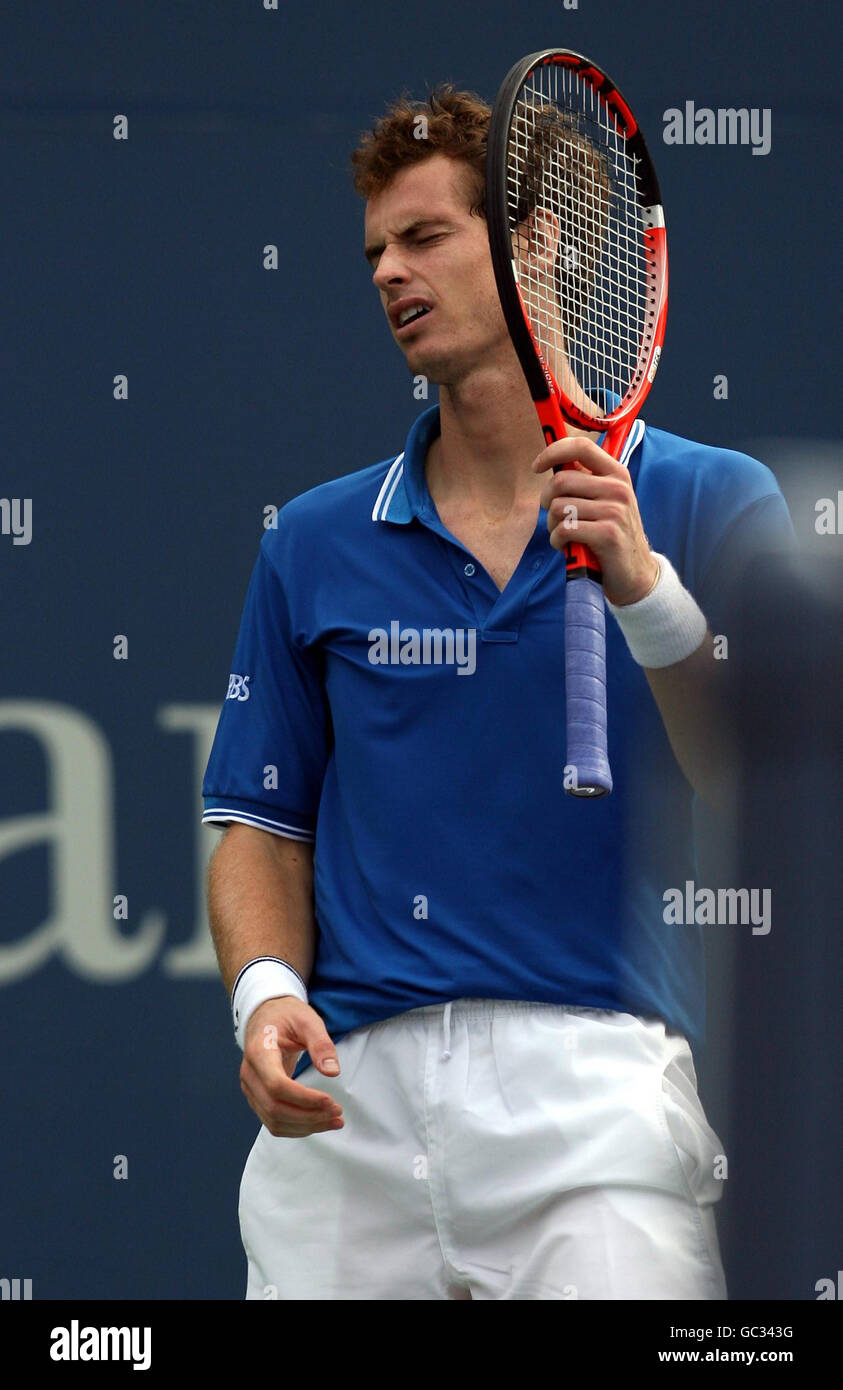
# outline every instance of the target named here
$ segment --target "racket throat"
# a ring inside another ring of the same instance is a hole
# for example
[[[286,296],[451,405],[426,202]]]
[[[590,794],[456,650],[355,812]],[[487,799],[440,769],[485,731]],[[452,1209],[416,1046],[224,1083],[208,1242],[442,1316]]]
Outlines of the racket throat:
[[[583,545],[573,541],[565,549],[566,577],[567,582],[584,578],[590,579],[597,583],[602,585],[602,574],[595,556]]]

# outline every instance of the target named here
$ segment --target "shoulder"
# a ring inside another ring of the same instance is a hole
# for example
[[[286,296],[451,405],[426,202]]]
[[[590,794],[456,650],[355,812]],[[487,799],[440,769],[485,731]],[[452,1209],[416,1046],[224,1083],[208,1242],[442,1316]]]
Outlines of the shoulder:
[[[387,480],[402,454],[394,454],[383,460],[335,479],[324,482],[290,500],[280,508],[272,524],[266,528],[261,545],[262,553],[276,569],[285,568],[295,557],[302,557],[305,551],[313,558],[315,552],[323,552],[341,536],[347,540],[366,539],[371,529],[375,506]]]
[[[731,498],[737,503],[748,505],[765,496],[778,494],[780,490],[774,474],[763,462],[745,453],[688,439],[648,425],[645,432],[639,478],[639,487],[664,489],[668,488],[685,497],[688,502],[696,504]]]
[[[793,542],[792,525],[785,500],[773,472],[763,462],[743,452],[693,441],[647,425],[635,490],[651,547],[668,555],[692,593],[701,591],[716,562],[730,546],[746,558],[755,549],[787,549]]]

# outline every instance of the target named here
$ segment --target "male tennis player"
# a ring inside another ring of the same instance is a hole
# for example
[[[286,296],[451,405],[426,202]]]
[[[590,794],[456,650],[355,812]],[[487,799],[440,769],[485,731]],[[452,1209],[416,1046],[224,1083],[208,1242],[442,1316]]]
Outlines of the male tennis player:
[[[285,505],[259,549],[204,788],[206,822],[227,827],[208,876],[211,925],[243,1055],[241,1086],[263,1125],[245,1167],[239,1203],[250,1299],[723,1299],[726,1295],[713,1212],[722,1188],[720,1146],[698,1099],[691,1048],[703,1038],[701,927],[665,921],[664,892],[694,879],[693,810],[697,797],[722,808],[732,799],[727,725],[719,713],[713,635],[723,633],[739,558],[788,541],[790,520],[772,474],[750,457],[693,443],[637,422],[619,463],[582,431],[547,448],[498,304],[482,207],[488,107],[472,94],[440,88],[425,105],[399,101],[353,154],[356,187],[365,199],[365,251],[389,329],[412,374],[440,384],[440,402],[414,420],[402,453],[317,487]],[[565,508],[573,506],[580,537],[601,560],[608,603],[609,738],[615,792],[594,803],[566,796],[564,704]],[[553,475],[553,464],[575,460],[581,469]]]

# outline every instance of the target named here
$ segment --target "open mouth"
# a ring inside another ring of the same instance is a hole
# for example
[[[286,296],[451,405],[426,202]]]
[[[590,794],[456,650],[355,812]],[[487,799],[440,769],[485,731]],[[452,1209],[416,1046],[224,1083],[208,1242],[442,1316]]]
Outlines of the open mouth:
[[[416,305],[404,311],[401,315],[396,330],[396,334],[401,334],[418,322],[422,318],[429,314],[431,310],[423,305]]]

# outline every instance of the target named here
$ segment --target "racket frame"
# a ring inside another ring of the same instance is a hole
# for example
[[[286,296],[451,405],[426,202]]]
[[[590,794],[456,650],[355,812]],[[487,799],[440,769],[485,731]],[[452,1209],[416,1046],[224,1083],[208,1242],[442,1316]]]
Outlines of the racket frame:
[[[567,435],[566,424],[605,436],[603,448],[618,460],[631,428],[652,385],[659,364],[666,325],[668,276],[666,238],[660,188],[645,140],[630,107],[611,78],[590,59],[572,50],[553,48],[532,53],[514,64],[502,83],[492,110],[487,141],[486,214],[493,268],[503,313],[548,445]],[[516,103],[525,83],[537,69],[555,65],[568,69],[591,87],[624,139],[627,152],[635,159],[648,291],[645,322],[631,388],[611,412],[597,417],[586,414],[564,393],[552,373],[534,333],[519,288],[508,213],[508,171],[510,131]],[[587,749],[585,777],[565,787],[571,795],[592,799],[610,793],[613,787],[606,743],[605,667],[605,623],[599,562],[588,548],[577,541],[565,546],[567,582],[576,581],[566,596],[566,678],[568,694],[568,763],[572,762],[571,746]],[[602,684],[602,704],[588,689]],[[583,647],[572,652],[572,641],[584,638]],[[571,692],[575,682],[580,686],[575,697]]]
[[[646,142],[630,108],[612,79],[589,59],[571,50],[545,49],[515,62],[501,85],[490,119],[487,147],[487,188],[486,213],[493,267],[500,301],[511,337],[538,412],[542,402],[555,400],[563,417],[574,426],[599,434],[626,420],[631,427],[655,378],[665,334],[668,284],[666,238],[660,188]],[[627,149],[636,160],[647,274],[655,289],[648,312],[635,376],[636,386],[609,414],[597,417],[588,415],[566,396],[551,372],[533,332],[518,285],[513,259],[508,217],[498,218],[497,211],[508,206],[507,169],[511,120],[520,91],[534,71],[554,64],[568,68],[590,85],[625,138]],[[551,410],[549,419],[541,423],[549,443],[559,437]]]

